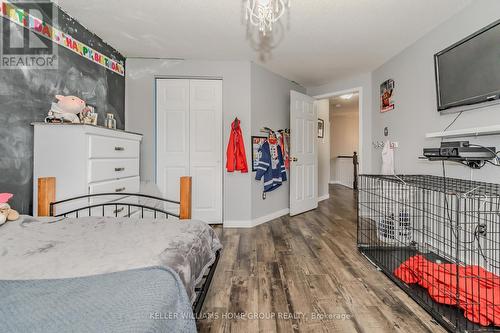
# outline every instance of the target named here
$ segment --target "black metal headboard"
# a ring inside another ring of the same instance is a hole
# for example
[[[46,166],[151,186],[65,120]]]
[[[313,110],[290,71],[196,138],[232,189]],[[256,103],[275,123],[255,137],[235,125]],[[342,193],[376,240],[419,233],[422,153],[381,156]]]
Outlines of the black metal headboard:
[[[116,217],[126,209],[127,214],[124,215],[129,217],[133,214],[140,213],[140,217],[144,217],[144,211],[151,213],[153,218],[162,217],[167,218],[170,216],[180,218],[179,214],[164,209],[163,207],[159,208],[158,205],[171,204],[180,205],[180,201],[176,201],[150,195],[134,193],[101,193],[97,194],[84,195],[55,202],[50,203],[50,216],[59,217],[66,217],[73,214],[77,219],[80,215],[89,216],[114,216]],[[156,201],[156,205],[142,204],[137,200],[138,203],[117,201],[109,201],[101,203],[90,204],[90,199],[100,197],[118,197],[130,199],[136,198],[141,199],[148,199],[151,201]],[[84,199],[88,199],[89,204],[60,213],[56,214],[58,206],[78,201]],[[112,215],[106,215],[105,207],[114,207],[115,209]]]

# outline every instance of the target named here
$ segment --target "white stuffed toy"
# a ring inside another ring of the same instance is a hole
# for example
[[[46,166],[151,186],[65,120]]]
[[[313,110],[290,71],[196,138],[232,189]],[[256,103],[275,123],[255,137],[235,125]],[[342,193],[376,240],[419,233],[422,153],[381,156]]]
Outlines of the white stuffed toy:
[[[79,114],[85,109],[86,105],[85,101],[75,96],[68,96],[56,95],[57,103],[53,103],[46,119],[46,122],[61,122],[80,123]]]

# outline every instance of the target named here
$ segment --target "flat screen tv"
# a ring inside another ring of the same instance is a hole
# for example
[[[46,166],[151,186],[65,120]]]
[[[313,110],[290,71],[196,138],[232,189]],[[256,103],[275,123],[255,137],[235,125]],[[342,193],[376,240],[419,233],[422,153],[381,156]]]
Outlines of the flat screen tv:
[[[457,107],[471,106],[482,103],[499,101],[500,97],[500,21],[497,21],[466,38],[440,52],[435,55],[435,67],[437,88],[438,110],[441,111]]]

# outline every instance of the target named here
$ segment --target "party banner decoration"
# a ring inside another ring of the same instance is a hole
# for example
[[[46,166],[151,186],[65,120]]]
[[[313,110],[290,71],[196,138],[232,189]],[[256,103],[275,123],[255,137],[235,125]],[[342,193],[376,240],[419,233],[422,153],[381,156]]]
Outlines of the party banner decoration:
[[[16,7],[11,3],[2,1],[0,8],[0,16],[1,16],[33,32],[50,40],[58,45],[62,46],[78,54],[83,57],[116,73],[123,76],[125,71],[123,64],[112,59],[102,54],[85,44],[75,39],[71,36],[61,31],[40,19],[33,16],[21,9]]]

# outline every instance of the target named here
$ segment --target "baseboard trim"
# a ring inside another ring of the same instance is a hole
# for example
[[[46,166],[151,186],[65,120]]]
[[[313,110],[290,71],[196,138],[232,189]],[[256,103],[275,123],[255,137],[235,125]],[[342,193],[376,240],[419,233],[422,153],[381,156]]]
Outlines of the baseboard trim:
[[[328,194],[325,195],[318,198],[318,202],[325,201],[323,200],[328,200],[330,197],[330,195]]]
[[[286,215],[288,215],[290,211],[289,208],[286,208],[264,216],[257,218],[253,220],[253,225],[256,226],[263,224],[283,216]]]
[[[330,181],[329,184],[332,185],[341,185],[352,189],[353,188],[352,184],[348,185],[349,184],[345,184],[340,181]]]
[[[261,217],[256,218],[252,220],[229,221],[224,221],[223,228],[252,228],[262,224],[266,223],[283,216],[289,214],[290,211],[289,208],[286,208]]]
[[[251,220],[225,220],[223,224],[223,228],[252,228],[253,226],[253,224]]]

